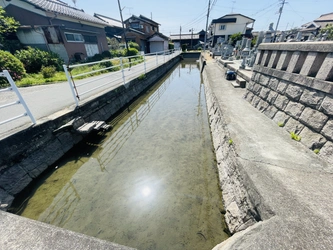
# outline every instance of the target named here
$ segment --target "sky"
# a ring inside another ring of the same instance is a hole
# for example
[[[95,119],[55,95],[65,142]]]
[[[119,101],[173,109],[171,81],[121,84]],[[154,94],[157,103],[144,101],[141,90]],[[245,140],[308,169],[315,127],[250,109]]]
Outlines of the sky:
[[[160,32],[167,36],[171,34],[179,34],[181,26],[182,34],[189,33],[192,28],[194,33],[207,29],[206,28],[208,5],[209,0],[119,0],[121,5],[124,20],[133,15],[137,16],[142,15],[152,19],[156,22],[160,24]],[[283,0],[211,0],[211,10],[209,16],[208,24],[213,20],[231,13],[238,13],[249,17],[255,19],[254,28],[255,31],[264,31],[268,29],[270,23],[274,23],[273,27],[275,30],[279,15],[278,13],[283,1]],[[278,30],[284,30],[299,27],[303,24],[310,22],[324,14],[333,13],[333,0],[285,0],[285,2],[278,27]],[[62,0],[75,8],[74,2],[76,2],[76,7],[83,10],[87,13],[92,15],[96,13],[100,14],[120,20],[120,13],[117,0]]]

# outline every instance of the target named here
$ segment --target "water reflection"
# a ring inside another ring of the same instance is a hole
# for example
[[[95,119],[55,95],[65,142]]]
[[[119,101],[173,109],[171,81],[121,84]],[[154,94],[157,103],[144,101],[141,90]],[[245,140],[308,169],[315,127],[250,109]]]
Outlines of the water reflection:
[[[123,114],[121,120],[114,121],[114,130],[110,132],[100,145],[92,143],[98,148],[87,161],[83,161],[81,166],[71,178],[63,184],[60,192],[55,195],[51,204],[39,214],[39,220],[96,237],[141,249],[211,249],[227,237],[223,230],[224,224],[221,213],[222,207],[210,134],[203,90],[198,69],[195,64],[185,64],[179,66],[146,97],[142,99],[139,106],[129,106],[130,111]],[[31,200],[42,205],[44,197],[48,195],[48,188],[42,185]],[[29,203],[22,215],[29,217],[29,213],[34,212]],[[62,172],[67,167],[63,166],[56,170]],[[55,181],[60,184],[61,179]]]

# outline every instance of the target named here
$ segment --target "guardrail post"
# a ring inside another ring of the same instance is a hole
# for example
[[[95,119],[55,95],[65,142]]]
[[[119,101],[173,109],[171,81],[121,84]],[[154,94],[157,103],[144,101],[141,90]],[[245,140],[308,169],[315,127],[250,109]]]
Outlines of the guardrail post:
[[[158,66],[158,56],[156,51],[156,66]]]
[[[146,75],[146,59],[145,54],[143,55],[144,59],[144,71]]]
[[[79,106],[78,99],[76,95],[75,94],[74,85],[72,81],[68,70],[67,65],[63,65],[63,68],[67,79],[69,84],[69,86],[71,90],[71,92],[73,96],[76,106]]]
[[[19,101],[23,106],[25,109],[27,114],[30,118],[33,124],[36,124],[36,121],[30,110],[27,105],[25,101],[21,95],[15,83],[7,70],[3,70],[3,72],[9,82],[11,86],[13,91],[15,92],[19,99]]]
[[[120,57],[120,62],[122,74],[122,75],[124,86],[126,82],[125,78],[124,69],[123,63],[123,59],[124,58]]]

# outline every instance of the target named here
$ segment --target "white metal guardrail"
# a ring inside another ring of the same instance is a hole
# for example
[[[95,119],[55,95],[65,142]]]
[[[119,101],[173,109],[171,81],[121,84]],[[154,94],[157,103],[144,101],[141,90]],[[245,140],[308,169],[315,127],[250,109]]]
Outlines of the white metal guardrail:
[[[3,109],[14,105],[18,105],[20,104],[24,107],[25,111],[25,113],[12,117],[3,121],[0,121],[0,125],[7,123],[20,118],[22,117],[29,116],[33,124],[36,124],[35,118],[33,116],[24,100],[19,91],[15,83],[7,70],[3,70],[3,72],[0,72],[0,77],[6,77],[11,87],[10,87],[3,89],[0,90],[0,94],[2,92],[6,92],[11,91],[15,92],[15,93],[18,98],[16,101],[8,103],[5,104],[0,106],[0,109]]]
[[[94,62],[70,65],[63,65],[63,66],[76,106],[79,106],[79,102],[82,96],[86,95],[89,93],[91,94],[124,84],[137,77],[148,72],[169,60],[179,55],[182,51],[178,50],[167,50],[154,53],[152,53],[127,57],[122,57],[105,60]],[[96,66],[97,69],[82,73],[75,74],[75,69],[86,67],[87,66]],[[83,76],[94,74],[99,72],[106,73],[83,80],[78,80]],[[109,71],[109,73],[105,72]]]

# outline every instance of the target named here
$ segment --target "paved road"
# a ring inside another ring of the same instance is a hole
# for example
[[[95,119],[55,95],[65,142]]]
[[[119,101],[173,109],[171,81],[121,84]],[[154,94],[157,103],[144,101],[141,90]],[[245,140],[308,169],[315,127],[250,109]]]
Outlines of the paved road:
[[[20,92],[38,123],[40,123],[51,118],[53,114],[73,110],[76,106],[75,101],[69,86],[69,82],[64,82],[55,84],[43,85],[23,88],[19,88]],[[74,80],[77,86],[81,85],[78,89],[80,100],[79,104],[100,95],[117,87],[123,84],[123,76],[121,71],[109,73],[94,77],[87,78],[82,80]],[[5,137],[11,134],[32,126],[31,119],[27,116],[7,123],[0,125],[0,139]],[[146,72],[150,71],[160,65],[179,54],[178,52],[164,57],[163,55],[146,57]],[[6,108],[0,109],[0,122],[21,114],[25,112],[22,105],[17,105]],[[144,73],[144,62],[124,70],[125,81],[127,82],[139,76]],[[14,92],[0,92],[0,106],[10,102],[18,100]],[[95,88],[96,89],[86,94],[81,94]]]

